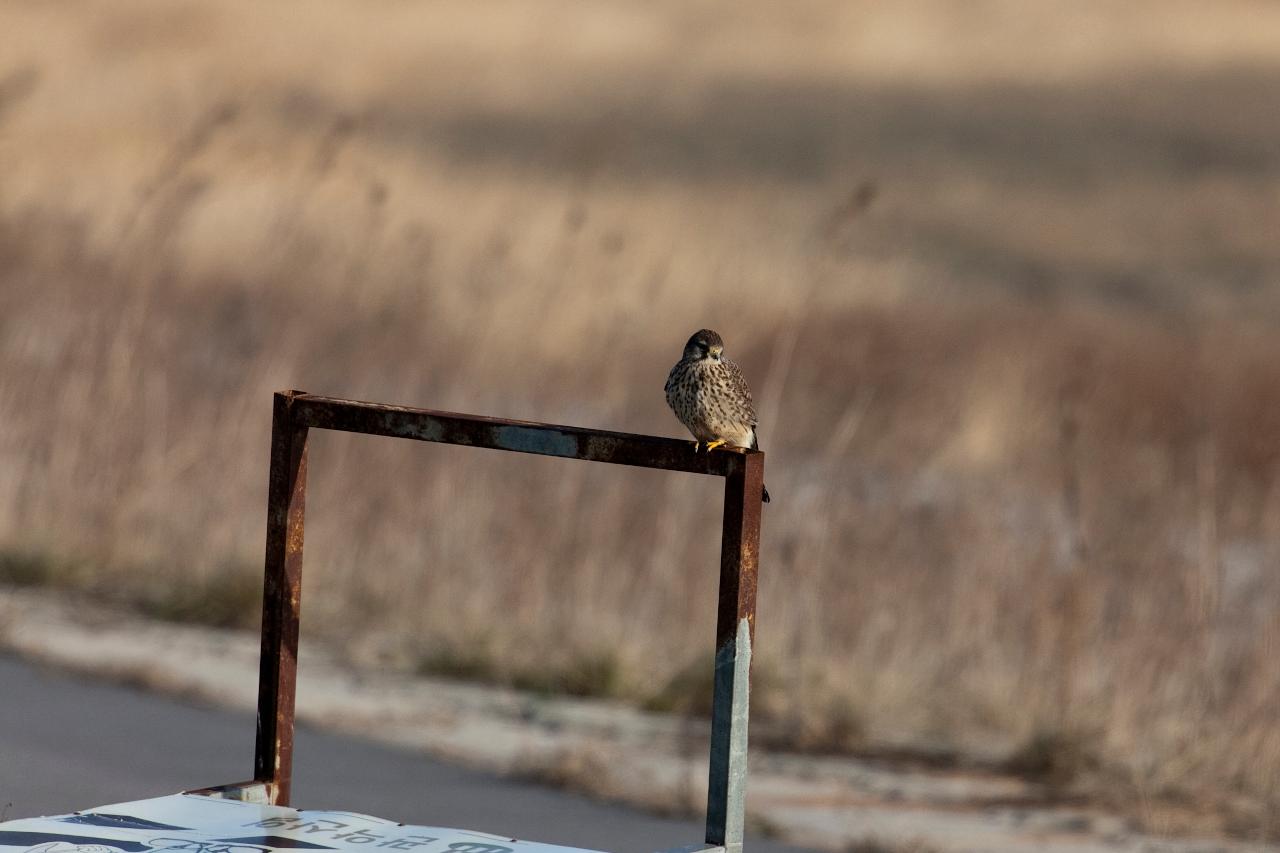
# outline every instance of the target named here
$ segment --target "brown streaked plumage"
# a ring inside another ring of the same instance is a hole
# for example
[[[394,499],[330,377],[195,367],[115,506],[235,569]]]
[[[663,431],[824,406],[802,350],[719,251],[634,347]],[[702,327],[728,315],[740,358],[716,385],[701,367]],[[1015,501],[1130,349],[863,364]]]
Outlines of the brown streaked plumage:
[[[700,446],[706,444],[709,450],[721,444],[758,450],[759,444],[756,429],[758,422],[750,391],[738,365],[723,354],[723,340],[714,330],[701,329],[686,342],[682,357],[671,370],[665,384],[666,400],[679,420],[690,430]],[[769,503],[770,497],[766,488],[762,499]]]

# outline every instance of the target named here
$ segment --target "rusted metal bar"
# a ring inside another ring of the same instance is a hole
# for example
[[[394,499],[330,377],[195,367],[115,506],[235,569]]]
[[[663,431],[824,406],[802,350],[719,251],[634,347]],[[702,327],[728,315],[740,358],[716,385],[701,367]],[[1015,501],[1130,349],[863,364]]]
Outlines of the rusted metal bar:
[[[299,392],[278,392],[274,398],[270,464],[258,708],[254,779],[266,785],[271,804],[289,805],[292,763],[307,460],[308,428],[296,419],[295,407]]]
[[[568,458],[720,476],[726,476],[737,453],[722,451],[694,454],[692,441],[533,422],[493,418],[300,394],[294,398],[294,417],[297,423],[311,427]]]
[[[255,780],[262,783],[271,804],[288,805],[290,796],[303,538],[308,429],[319,428],[710,475],[726,478],[717,626],[706,843],[733,853],[741,852],[744,826],[747,730],[763,485],[764,453],[733,448],[695,455],[691,441],[460,414],[339,399],[289,391],[275,394],[272,434]]]
[[[706,843],[724,847],[727,853],[741,853],[745,820],[745,787],[747,772],[747,738],[752,650],[754,644],[759,542],[763,485],[763,454],[733,455],[730,470],[726,476],[715,656]]]

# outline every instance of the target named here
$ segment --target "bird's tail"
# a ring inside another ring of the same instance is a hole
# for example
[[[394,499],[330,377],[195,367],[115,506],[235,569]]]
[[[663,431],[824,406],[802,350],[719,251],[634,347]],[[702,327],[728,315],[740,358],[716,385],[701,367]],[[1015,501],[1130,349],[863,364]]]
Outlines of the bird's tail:
[[[762,485],[763,489],[763,493],[762,500],[765,504],[770,502],[770,496],[767,487]]]

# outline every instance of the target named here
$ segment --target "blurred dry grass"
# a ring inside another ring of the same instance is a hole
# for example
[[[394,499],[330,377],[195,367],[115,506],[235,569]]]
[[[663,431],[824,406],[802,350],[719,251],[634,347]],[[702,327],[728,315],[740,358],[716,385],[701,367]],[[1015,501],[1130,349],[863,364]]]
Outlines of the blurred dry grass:
[[[1279,794],[1280,486],[1280,111],[1280,7],[1266,2],[913,2],[901,3],[578,4],[6,4],[0,22],[0,577],[83,586],[139,601],[160,614],[251,624],[261,551],[270,391],[283,388],[609,428],[679,434],[660,396],[664,374],[692,328],[718,327],[757,388],[774,499],[766,514],[756,708],[771,741],[809,749],[881,748],[966,757],[998,754],[1064,788],[1108,791],[1137,807],[1153,828],[1176,830],[1189,818],[1238,835],[1275,836]],[[688,708],[712,633],[717,484],[689,478],[342,436],[316,435],[309,502],[306,628],[344,644],[355,659]]]

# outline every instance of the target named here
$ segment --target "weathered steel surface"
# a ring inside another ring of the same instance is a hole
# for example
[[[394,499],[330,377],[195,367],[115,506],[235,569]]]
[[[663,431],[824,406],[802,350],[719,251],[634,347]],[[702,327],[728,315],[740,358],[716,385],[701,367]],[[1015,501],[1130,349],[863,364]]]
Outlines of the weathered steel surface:
[[[759,544],[763,483],[763,455],[749,454],[738,457],[726,478],[715,654],[706,843],[724,846],[728,853],[738,853],[742,847],[745,816],[745,786],[747,771],[747,729],[749,710],[750,668],[754,636]]]
[[[275,394],[271,446],[262,623],[262,638],[254,779],[266,783],[272,804],[288,805],[290,796],[299,626],[308,436],[307,426],[298,424],[293,411],[298,392],[284,392]]]
[[[452,413],[331,398],[291,391],[276,393],[272,437],[255,778],[273,805],[288,805],[290,793],[304,519],[308,428],[319,428],[718,476],[726,479],[717,624],[706,844],[716,849],[740,853],[743,840],[750,671],[754,635],[764,453],[733,448],[697,454],[691,441]],[[257,794],[243,786],[228,786],[226,797],[244,788],[249,797]]]
[[[294,398],[294,418],[306,426],[467,446],[721,476],[727,476],[734,457],[747,451],[721,449],[716,452],[695,454],[693,441],[533,422],[493,418],[300,394]]]

